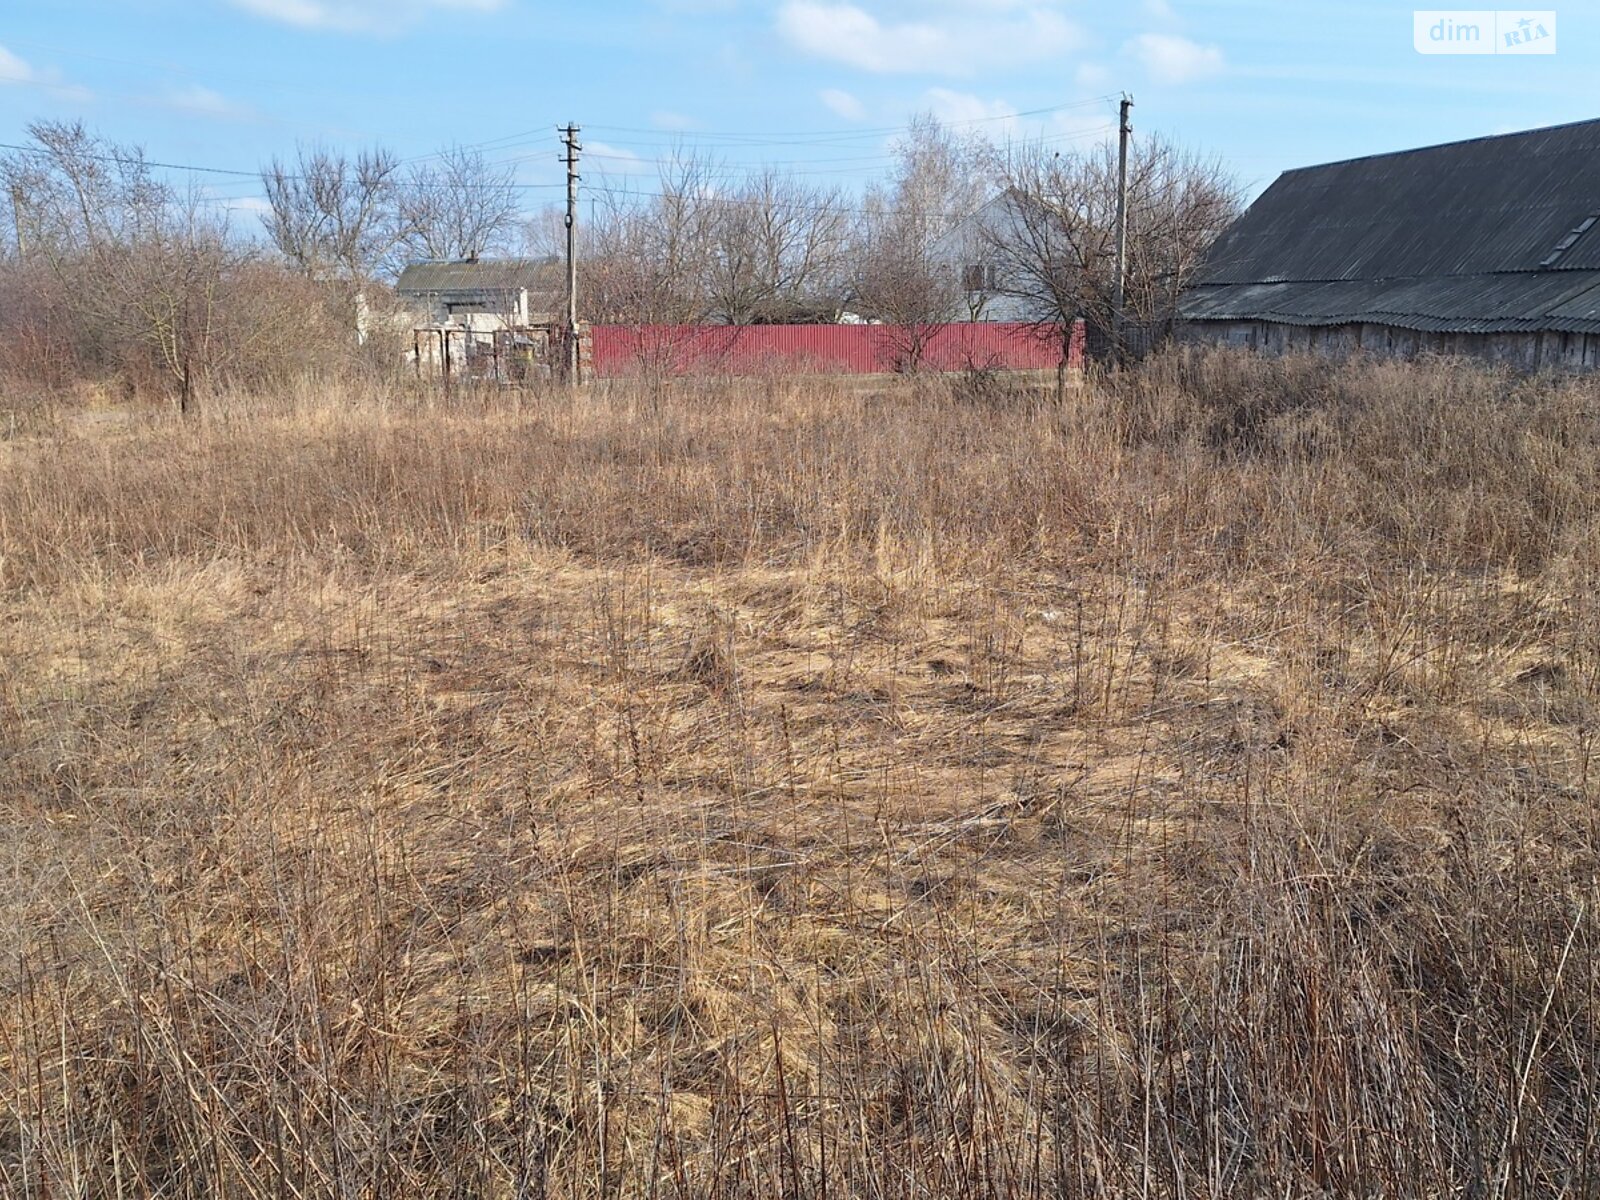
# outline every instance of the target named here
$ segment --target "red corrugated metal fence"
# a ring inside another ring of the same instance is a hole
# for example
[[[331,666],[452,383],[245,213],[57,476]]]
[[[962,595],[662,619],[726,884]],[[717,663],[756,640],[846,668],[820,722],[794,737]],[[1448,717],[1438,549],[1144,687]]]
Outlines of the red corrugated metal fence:
[[[592,327],[592,369],[598,378],[614,378],[647,372],[749,375],[775,370],[824,374],[871,374],[903,371],[916,361],[925,369],[948,371],[983,369],[1055,369],[1062,359],[1062,344],[1054,331],[1022,323],[973,322],[930,327],[922,331],[890,325],[773,325],[747,326],[597,325]],[[1082,366],[1084,338],[1082,321],[1073,330],[1068,357],[1069,367]]]

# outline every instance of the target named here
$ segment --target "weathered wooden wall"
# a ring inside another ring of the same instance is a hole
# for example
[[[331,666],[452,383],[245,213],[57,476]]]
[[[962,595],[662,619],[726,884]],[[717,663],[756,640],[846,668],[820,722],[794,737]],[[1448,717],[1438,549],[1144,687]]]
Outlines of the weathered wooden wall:
[[[1430,354],[1460,356],[1508,364],[1523,370],[1600,370],[1600,335],[1543,331],[1503,333],[1436,332],[1408,330],[1371,323],[1318,326],[1301,326],[1259,321],[1208,321],[1189,323],[1179,334],[1184,341],[1245,347],[1272,354],[1317,353],[1341,358],[1357,352],[1406,359]]]

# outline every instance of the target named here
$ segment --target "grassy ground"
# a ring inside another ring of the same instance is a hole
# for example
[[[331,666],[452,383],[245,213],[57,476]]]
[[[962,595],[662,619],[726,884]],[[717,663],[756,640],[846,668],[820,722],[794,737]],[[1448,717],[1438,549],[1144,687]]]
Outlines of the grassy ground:
[[[1260,363],[1221,356],[1165,360],[1065,398],[951,383],[839,389],[815,380],[539,397],[318,396],[216,400],[198,420],[33,418],[0,456],[0,1189],[6,1196],[1586,1196],[1600,1192],[1594,724],[1600,679],[1600,389],[1580,381],[1520,381],[1463,367]]]

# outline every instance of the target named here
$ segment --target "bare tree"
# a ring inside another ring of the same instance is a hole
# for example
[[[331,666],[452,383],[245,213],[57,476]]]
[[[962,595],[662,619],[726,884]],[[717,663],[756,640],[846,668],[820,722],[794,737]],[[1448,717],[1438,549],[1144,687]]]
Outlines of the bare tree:
[[[1033,307],[1067,339],[1076,319],[1085,319],[1093,346],[1108,352],[1113,328],[1117,160],[1115,148],[1106,144],[1082,153],[1065,155],[1036,146],[1011,147],[1002,160],[1006,185],[999,217],[986,223],[982,232],[1002,290]],[[1207,248],[1240,211],[1241,189],[1216,160],[1202,157],[1155,136],[1135,144],[1129,162],[1128,267],[1125,295],[1128,323],[1139,349],[1170,335],[1179,295],[1190,282]]]
[[[327,149],[301,147],[291,167],[275,158],[261,173],[269,209],[262,219],[272,241],[291,263],[315,281],[341,284],[347,291],[357,344],[366,344],[369,332],[368,283],[379,274],[398,266],[393,259],[406,230],[399,205],[398,158],[380,147],[360,152],[353,160]]]
[[[189,412],[199,385],[208,380],[220,359],[221,298],[230,273],[247,255],[232,244],[225,221],[206,214],[198,197],[192,193],[134,243],[106,259],[108,293],[116,302],[129,335],[143,344],[152,362],[165,372],[177,390],[181,411]]]
[[[875,317],[905,329],[900,358],[908,368],[919,364],[927,341],[941,325],[961,315],[961,268],[950,261],[949,241],[965,217],[982,204],[988,187],[983,143],[953,135],[931,118],[920,118],[897,148],[897,167],[889,186],[869,194],[863,221],[836,189],[809,186],[775,171],[761,172],[729,185],[724,171],[708,158],[679,156],[662,168],[655,192],[643,198],[612,190],[583,230],[588,309],[597,319],[638,324],[740,324],[834,316],[849,300]],[[546,242],[555,225],[539,226]]]
[[[455,146],[430,161],[414,165],[399,188],[399,214],[402,230],[402,243],[409,256],[439,260],[472,259],[508,249],[518,218],[518,199],[513,166],[487,163],[481,151]]]
[[[260,173],[270,208],[262,219],[272,243],[297,267],[315,279],[340,279],[362,287],[388,265],[406,230],[399,208],[398,158],[382,148],[362,151],[353,160],[329,149],[301,147],[293,164],[274,158]]]
[[[596,319],[631,324],[695,324],[710,319],[711,306],[705,285],[716,250],[719,209],[714,186],[717,170],[708,159],[683,155],[661,166],[655,193],[643,199],[618,190],[606,190],[584,232],[583,254],[587,267],[587,308]]]
[[[705,283],[711,316],[729,324],[773,323],[837,311],[844,291],[842,271],[850,236],[850,216],[837,189],[807,186],[769,169],[749,178],[732,194],[707,201],[715,206],[714,247],[708,258]]]
[[[27,128],[33,146],[10,153],[0,163],[0,175],[11,194],[13,219],[21,242],[33,252],[53,260],[78,251],[103,252],[116,245],[130,243],[162,217],[173,196],[170,188],[154,176],[141,148],[118,145],[89,133],[81,123],[40,121]]]
[[[165,379],[187,411],[199,384],[218,362],[219,296],[229,274],[249,253],[232,242],[225,222],[207,214],[199,193],[180,195],[155,176],[140,150],[99,139],[77,124],[39,123],[30,128],[33,145],[0,160],[0,176],[11,191],[13,219],[32,262],[48,272],[37,278],[56,294],[45,310],[57,312],[67,328],[57,336],[58,344],[73,344],[82,364],[113,368],[136,378],[152,372]]]
[[[915,119],[896,149],[898,161],[887,188],[870,191],[859,233],[853,284],[854,299],[867,314],[900,329],[900,358],[906,370],[920,367],[928,342],[943,325],[963,315],[964,298],[961,253],[957,246],[962,226],[983,206],[989,192],[988,145],[979,139],[958,136],[929,115]]]
[[[1204,156],[1157,137],[1145,146],[1139,158],[1138,192],[1130,191],[1130,230],[1126,305],[1133,323],[1145,332],[1146,341],[1165,339],[1173,331],[1180,295],[1191,285],[1209,247],[1243,211],[1243,189],[1217,158]]]

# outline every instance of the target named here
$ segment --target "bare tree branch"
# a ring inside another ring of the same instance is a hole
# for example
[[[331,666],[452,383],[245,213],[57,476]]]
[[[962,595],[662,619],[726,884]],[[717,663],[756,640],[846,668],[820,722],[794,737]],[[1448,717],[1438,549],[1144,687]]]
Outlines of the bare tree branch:
[[[404,248],[410,257],[443,260],[470,259],[507,251],[519,213],[514,167],[490,165],[480,151],[457,146],[439,154],[435,160],[414,166],[400,186],[398,206]]]
[[[859,234],[853,283],[854,300],[869,316],[902,329],[899,351],[903,367],[913,370],[921,364],[927,343],[941,326],[964,315],[963,264],[953,260],[952,240],[965,222],[984,205],[990,187],[986,165],[988,147],[980,139],[959,137],[930,116],[916,118],[897,147],[898,163],[888,188],[870,192]]]
[[[1111,333],[1117,176],[1116,149],[1108,144],[1069,156],[1028,145],[1010,148],[1002,159],[1004,217],[988,223],[984,231],[986,250],[1006,294],[1025,301],[1066,336],[1074,320],[1085,318],[1095,343],[1107,345]],[[1130,326],[1146,346],[1171,334],[1179,294],[1189,284],[1206,248],[1236,216],[1241,206],[1241,189],[1216,160],[1202,157],[1157,137],[1135,143],[1129,163],[1129,222],[1126,303]]]
[[[340,278],[359,287],[392,264],[392,256],[406,230],[399,207],[398,158],[383,148],[363,151],[353,160],[327,149],[302,147],[291,165],[274,158],[261,172],[270,210],[262,219],[272,243],[301,270],[316,279]]]

